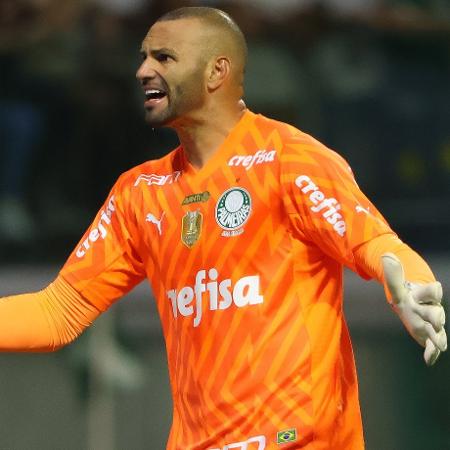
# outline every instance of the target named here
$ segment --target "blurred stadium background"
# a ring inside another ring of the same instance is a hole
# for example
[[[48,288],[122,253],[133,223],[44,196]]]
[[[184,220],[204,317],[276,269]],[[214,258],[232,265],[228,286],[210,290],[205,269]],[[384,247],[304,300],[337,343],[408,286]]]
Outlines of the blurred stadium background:
[[[151,130],[143,121],[142,97],[134,76],[139,60],[139,44],[153,20],[166,11],[184,5],[209,5],[223,8],[234,16],[248,37],[250,50],[246,102],[253,110],[290,122],[313,135],[349,159],[361,187],[376,204],[404,240],[426,256],[449,294],[450,266],[450,0],[232,0],[224,1],[124,0],[0,0],[0,296],[39,289],[52,280],[106,196],[116,177],[131,166],[164,153],[176,144],[176,138],[169,130]],[[163,449],[170,424],[171,408],[163,343],[150,290],[143,284],[99,319],[75,344],[53,355],[0,354],[0,450],[116,450]],[[420,351],[385,304],[382,288],[347,273],[346,308],[356,354],[367,445],[367,450],[450,450],[450,354],[445,354],[434,368],[425,369]]]

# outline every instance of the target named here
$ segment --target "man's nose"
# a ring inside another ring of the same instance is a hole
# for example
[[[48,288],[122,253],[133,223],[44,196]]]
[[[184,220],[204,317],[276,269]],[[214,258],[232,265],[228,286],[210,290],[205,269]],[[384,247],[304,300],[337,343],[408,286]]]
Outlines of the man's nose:
[[[141,64],[137,70],[136,74],[136,78],[140,81],[142,81],[147,78],[153,79],[156,75],[156,72],[151,63],[150,58],[146,58]]]

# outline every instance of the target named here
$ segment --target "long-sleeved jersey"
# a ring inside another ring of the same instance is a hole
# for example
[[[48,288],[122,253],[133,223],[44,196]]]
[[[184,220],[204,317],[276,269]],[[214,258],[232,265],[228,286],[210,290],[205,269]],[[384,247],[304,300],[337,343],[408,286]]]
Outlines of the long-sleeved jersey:
[[[103,207],[61,271],[61,276],[86,299],[102,311],[144,278],[148,278],[153,289],[165,337],[174,407],[172,428],[167,446],[168,450],[266,449],[359,450],[364,448],[354,358],[342,307],[343,294],[342,275],[344,264],[366,277],[369,272],[355,260],[355,252],[362,244],[392,231],[375,208],[360,190],[347,163],[340,156],[306,134],[289,125],[247,111],[207,163],[199,170],[190,165],[181,146],[161,159],[147,162],[123,174],[116,183]]]

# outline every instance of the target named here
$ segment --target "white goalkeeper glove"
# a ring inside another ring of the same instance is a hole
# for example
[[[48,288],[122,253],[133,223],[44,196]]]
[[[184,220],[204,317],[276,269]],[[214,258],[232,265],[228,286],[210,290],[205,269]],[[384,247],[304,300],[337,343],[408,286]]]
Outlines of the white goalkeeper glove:
[[[387,253],[381,256],[386,284],[392,297],[392,306],[411,335],[424,349],[424,360],[428,366],[434,365],[441,351],[445,351],[447,347],[447,338],[445,330],[445,312],[441,304],[442,296],[442,285],[438,282],[423,284],[415,284],[405,280],[403,267],[399,259],[393,253]]]

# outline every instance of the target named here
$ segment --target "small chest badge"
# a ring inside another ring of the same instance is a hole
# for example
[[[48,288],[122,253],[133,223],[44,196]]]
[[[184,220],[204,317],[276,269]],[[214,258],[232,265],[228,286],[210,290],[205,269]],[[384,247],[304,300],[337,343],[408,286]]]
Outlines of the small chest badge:
[[[181,241],[190,249],[198,240],[201,234],[202,229],[203,217],[200,211],[189,211],[183,216],[182,221]]]
[[[216,220],[219,226],[223,229],[222,236],[228,237],[233,236],[237,236],[243,232],[242,226],[246,223],[251,213],[251,197],[246,189],[239,187],[233,187],[223,193],[216,204],[215,213]]]
[[[205,191],[200,193],[186,196],[182,203],[182,206],[188,205],[193,203],[206,202],[210,199],[210,195],[209,191]]]

